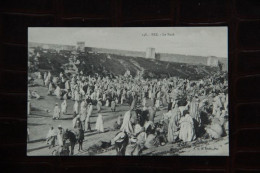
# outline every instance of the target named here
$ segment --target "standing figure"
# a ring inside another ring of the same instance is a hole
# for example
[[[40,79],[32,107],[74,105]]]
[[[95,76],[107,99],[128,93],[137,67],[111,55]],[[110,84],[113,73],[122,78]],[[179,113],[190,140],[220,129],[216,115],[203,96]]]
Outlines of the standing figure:
[[[56,103],[54,109],[53,115],[53,119],[59,119],[60,117],[60,112],[61,112],[59,107],[58,104],[59,103]]]
[[[120,130],[123,132],[125,132],[129,134],[130,132],[130,134],[133,133],[133,127],[131,121],[131,110],[130,110],[126,112],[124,116],[122,124]]]
[[[116,110],[116,102],[113,100],[112,99],[111,106],[111,111],[115,112]]]
[[[59,86],[57,86],[55,91],[54,92],[57,98],[57,99],[61,99],[61,90]]]
[[[97,106],[96,104],[97,108],[97,112],[101,111],[102,104],[101,99],[98,99]]]
[[[103,119],[102,114],[98,113],[98,116],[96,121],[96,125],[95,129],[100,133],[100,132],[104,132]]]
[[[74,115],[75,113],[76,115],[79,114],[79,106],[78,101],[75,101],[73,108]]]
[[[176,142],[177,139],[179,135],[179,122],[181,113],[178,107],[178,105],[175,101],[174,109],[172,109],[169,113],[169,119],[168,130],[168,134],[167,136],[168,142]]]
[[[64,139],[65,132],[61,125],[59,125],[58,128],[57,140],[59,148],[59,153],[62,153],[65,142]]]
[[[109,107],[109,100],[107,98],[105,106],[108,107]]]
[[[194,127],[196,131],[196,134],[199,134],[200,132],[199,133],[201,125],[201,120],[199,108],[199,98],[198,100],[197,96],[194,97],[190,103],[190,108],[189,113],[190,111],[190,116],[193,118],[194,122]]]
[[[61,105],[61,111],[64,116],[67,112],[67,102],[68,101],[64,100]]]
[[[53,91],[53,86],[52,82],[50,82],[48,88],[48,95],[52,95]]]
[[[49,130],[47,135],[46,138],[47,146],[48,144],[50,149],[51,148],[55,146],[55,142],[57,135],[53,127],[51,127],[50,130]]]
[[[87,104],[86,100],[83,100],[81,103],[80,118],[80,119],[82,126],[83,131],[85,131],[85,122],[87,115]]]
[[[91,130],[90,121],[90,117],[92,113],[93,109],[93,106],[91,102],[88,104],[87,115],[85,126],[86,126],[85,129],[86,130],[92,131]]]

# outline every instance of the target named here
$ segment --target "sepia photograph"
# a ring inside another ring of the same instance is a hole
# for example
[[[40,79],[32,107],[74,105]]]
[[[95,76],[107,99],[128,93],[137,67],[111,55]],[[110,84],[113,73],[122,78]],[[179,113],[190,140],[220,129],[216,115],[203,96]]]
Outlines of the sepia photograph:
[[[27,104],[27,156],[229,156],[228,65],[228,27],[127,27],[123,28],[103,27],[28,27],[28,95]]]

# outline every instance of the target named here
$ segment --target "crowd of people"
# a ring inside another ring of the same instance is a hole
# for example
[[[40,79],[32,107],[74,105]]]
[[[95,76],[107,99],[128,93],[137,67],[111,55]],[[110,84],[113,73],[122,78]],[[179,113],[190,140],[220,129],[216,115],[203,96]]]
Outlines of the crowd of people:
[[[58,100],[63,100],[61,104],[56,103],[53,110],[53,120],[59,119],[68,112],[67,99],[74,100],[72,127],[74,129],[81,129],[86,132],[91,131],[90,119],[93,113],[93,108],[97,109],[98,115],[95,128],[100,133],[104,132],[104,123],[102,115],[102,107],[110,107],[112,115],[116,110],[117,106],[129,104],[129,109],[124,115],[120,115],[112,128],[119,131],[115,138],[111,139],[112,144],[115,144],[118,155],[140,155],[144,149],[181,141],[186,142],[193,141],[199,138],[209,138],[216,139],[228,134],[228,85],[226,72],[220,72],[214,75],[208,76],[200,80],[196,80],[182,79],[175,77],[160,79],[144,79],[139,76],[135,78],[127,74],[113,78],[109,77],[102,77],[97,74],[94,76],[88,76],[81,73],[68,76],[67,74],[61,72],[58,77],[49,72],[38,73],[38,79],[42,79],[44,84],[48,89],[48,95],[55,96]],[[48,143],[53,146],[56,134],[52,126],[47,136]],[[36,91],[29,91],[29,97],[41,98]],[[60,140],[59,145],[63,145],[62,139],[62,135],[58,135]],[[60,134],[63,134],[61,125],[59,126]]]

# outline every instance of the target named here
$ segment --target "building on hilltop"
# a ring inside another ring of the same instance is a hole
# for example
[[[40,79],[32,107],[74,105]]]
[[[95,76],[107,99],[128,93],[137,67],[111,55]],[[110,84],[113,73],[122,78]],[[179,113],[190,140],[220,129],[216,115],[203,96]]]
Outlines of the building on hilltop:
[[[82,52],[86,51],[85,50],[85,42],[81,41],[78,41],[77,44],[77,51]]]

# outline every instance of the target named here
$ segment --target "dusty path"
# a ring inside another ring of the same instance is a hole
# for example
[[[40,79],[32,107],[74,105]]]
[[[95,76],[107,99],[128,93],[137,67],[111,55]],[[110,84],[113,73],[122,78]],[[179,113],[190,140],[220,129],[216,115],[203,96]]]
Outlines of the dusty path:
[[[73,106],[74,102],[72,100],[68,100],[68,114],[62,116],[61,120],[52,120],[53,106],[57,103],[60,105],[62,101],[58,99],[54,96],[46,96],[47,88],[43,87],[30,87],[29,90],[36,90],[44,99],[35,100],[35,98],[32,102],[32,106],[33,108],[31,114],[32,115],[28,115],[28,126],[30,133],[30,141],[27,145],[27,155],[49,155],[50,153],[45,140],[47,134],[51,126],[57,128],[59,124],[65,129],[72,129],[72,119],[73,115],[72,114]],[[113,138],[116,132],[111,130],[115,121],[120,114],[124,115],[125,112],[129,109],[129,105],[124,105],[117,108],[116,112],[111,112],[110,108],[106,107],[102,107],[102,116],[103,114],[105,132],[99,134],[95,131],[91,132],[85,132],[85,139],[84,143],[83,148],[86,148],[93,144],[93,142],[96,142],[100,140],[109,140]],[[97,111],[94,106],[93,114],[90,119],[91,124],[91,128],[94,129],[97,116]]]

